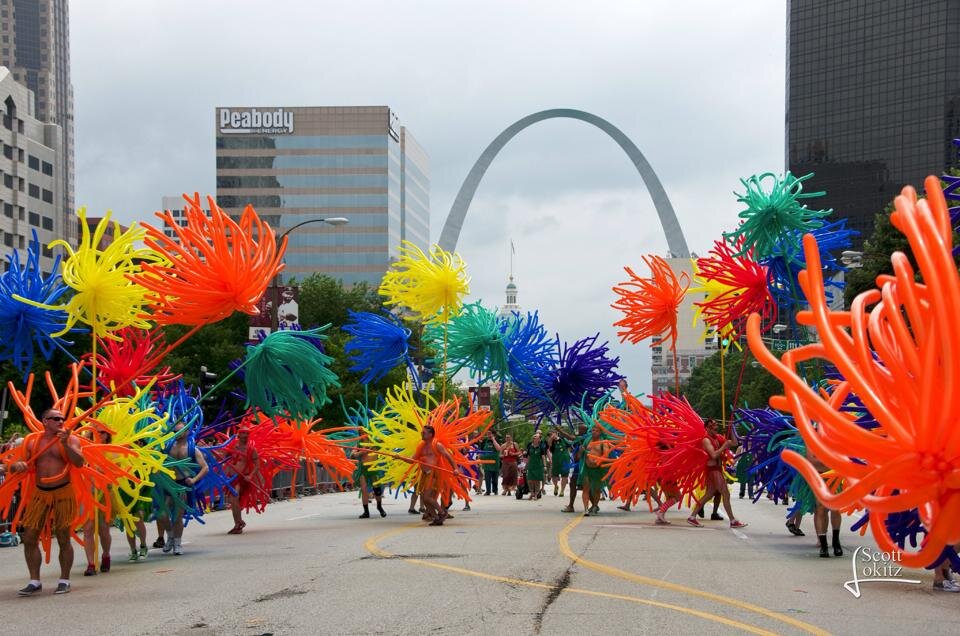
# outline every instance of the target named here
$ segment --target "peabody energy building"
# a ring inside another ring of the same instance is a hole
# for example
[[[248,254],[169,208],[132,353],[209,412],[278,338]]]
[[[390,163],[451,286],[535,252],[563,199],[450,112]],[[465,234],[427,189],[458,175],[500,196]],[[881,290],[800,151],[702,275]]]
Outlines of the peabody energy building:
[[[231,214],[239,214],[248,203],[280,234],[305,221],[344,216],[350,223],[335,227],[319,222],[302,226],[289,234],[283,282],[318,272],[343,281],[348,286],[362,281],[375,288],[405,239],[427,250],[429,239],[429,162],[425,152],[387,106],[367,107],[221,107],[216,109],[217,203]]]

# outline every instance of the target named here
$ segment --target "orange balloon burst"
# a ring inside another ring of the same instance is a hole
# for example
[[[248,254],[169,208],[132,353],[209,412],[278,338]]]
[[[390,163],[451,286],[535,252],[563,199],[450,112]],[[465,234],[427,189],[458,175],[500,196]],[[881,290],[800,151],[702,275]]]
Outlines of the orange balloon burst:
[[[277,418],[277,425],[284,438],[282,444],[296,450],[300,458],[306,460],[306,481],[316,487],[318,483],[317,464],[321,465],[339,485],[342,480],[351,480],[356,465],[354,461],[348,458],[340,444],[346,440],[334,440],[327,436],[332,433],[352,429],[346,428],[339,428],[320,430],[313,429],[322,420],[298,421]]]
[[[635,344],[647,338],[661,336],[650,344],[656,346],[666,342],[671,350],[675,350],[677,333],[678,310],[690,282],[689,277],[685,272],[678,278],[664,259],[657,256],[644,256],[643,260],[651,270],[651,278],[641,278],[629,267],[623,268],[630,275],[630,280],[612,288],[620,298],[612,304],[613,308],[620,310],[625,314],[624,318],[614,323],[614,326],[623,328],[617,332],[623,342],[627,340]]]
[[[283,269],[282,260],[286,245],[285,239],[278,248],[273,230],[259,218],[252,206],[246,206],[238,222],[234,220],[217,205],[213,197],[208,197],[210,216],[206,215],[201,206],[199,193],[192,199],[184,194],[187,226],[179,226],[169,211],[156,213],[177,234],[175,238],[167,237],[162,230],[146,224],[147,236],[145,243],[168,258],[172,266],[144,265],[142,274],[132,277],[136,282],[151,291],[152,317],[157,324],[203,325],[221,320],[238,311],[253,315],[258,313],[257,304],[273,278]]]
[[[608,482],[611,499],[620,499],[634,505],[639,501],[641,494],[655,486],[657,481],[656,471],[659,457],[656,446],[657,439],[650,427],[652,412],[631,394],[624,394],[625,402],[624,408],[608,406],[600,412],[598,423],[606,432],[620,438],[615,446],[619,453],[611,454],[617,456],[603,461],[609,468],[605,478]]]
[[[454,496],[467,502],[471,501],[469,483],[465,477],[478,468],[481,462],[468,456],[468,451],[480,441],[492,425],[491,412],[486,410],[471,411],[461,418],[459,398],[454,398],[440,403],[429,412],[425,424],[433,427],[435,435],[429,443],[434,445],[439,444],[449,452],[453,460],[453,465],[449,464],[445,457],[435,449],[432,453],[439,463],[433,470],[441,502],[447,502]],[[420,462],[428,442],[421,441],[414,455],[414,462]],[[422,472],[421,463],[413,463],[411,468]]]
[[[771,399],[771,406],[792,412],[809,452],[846,481],[842,493],[832,493],[810,461],[789,450],[782,457],[802,474],[821,501],[829,508],[848,511],[860,505],[869,510],[871,531],[882,550],[898,550],[885,524],[890,514],[917,509],[927,533],[919,551],[903,553],[902,564],[908,567],[926,567],[939,558],[945,546],[960,542],[960,390],[960,277],[952,255],[952,232],[948,210],[938,179],[932,176],[925,179],[927,201],[918,201],[915,189],[906,186],[896,199],[891,221],[908,239],[924,282],[918,283],[907,256],[899,252],[891,255],[894,275],[877,277],[879,288],[861,293],[847,311],[828,310],[817,242],[808,234],[802,239],[808,266],[798,279],[811,309],[797,313],[798,323],[815,326],[820,341],[788,352],[778,361],[762,344],[759,315],[751,315],[748,324],[749,345],[761,363],[784,383],[785,395]],[[798,363],[819,358],[833,363],[844,378],[829,395],[810,388],[797,372]],[[879,425],[871,430],[857,425],[853,415],[839,410],[851,394],[859,398]]]
[[[13,528],[19,523],[26,506],[37,487],[59,482],[68,476],[71,488],[82,512],[70,527],[78,527],[100,510],[109,518],[111,507],[110,497],[96,498],[95,493],[105,491],[110,484],[123,477],[136,480],[135,476],[120,469],[107,453],[134,455],[134,451],[124,447],[94,442],[80,437],[81,452],[85,463],[79,468],[68,461],[63,472],[39,480],[33,467],[24,472],[9,474],[0,488],[0,510],[6,514],[10,508],[12,496],[19,486],[21,490],[20,505],[14,515]],[[55,407],[65,416],[62,429],[75,432],[89,425],[89,415],[77,406],[79,399],[93,396],[80,383],[79,374],[84,364],[71,364],[71,375],[61,397],[48,371],[44,376]],[[44,426],[30,405],[34,379],[31,373],[24,392],[19,391],[12,383],[8,383],[12,398],[21,411],[27,426],[31,431],[20,447],[0,459],[4,461],[25,461],[28,450],[30,455],[29,463],[34,462],[51,444],[40,446]],[[41,543],[48,563],[53,530],[48,525],[41,530]]]

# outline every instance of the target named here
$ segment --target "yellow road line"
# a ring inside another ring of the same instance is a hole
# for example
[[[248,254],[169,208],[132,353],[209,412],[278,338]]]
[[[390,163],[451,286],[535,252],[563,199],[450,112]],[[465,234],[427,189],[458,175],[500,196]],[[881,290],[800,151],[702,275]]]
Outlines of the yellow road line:
[[[733,598],[662,580],[643,576],[624,571],[614,567],[601,564],[584,558],[578,555],[571,550],[568,539],[570,531],[582,521],[583,517],[579,516],[566,525],[557,537],[560,550],[568,559],[590,569],[612,576],[625,579],[639,584],[657,587],[684,594],[700,597],[755,613],[790,625],[811,634],[819,636],[829,636],[829,632],[815,626],[771,610]]]
[[[379,558],[399,558],[404,561],[413,564],[502,583],[554,591],[556,586],[543,583],[501,576],[439,563],[434,563],[415,558],[403,557],[386,551],[379,547],[380,542],[390,537],[420,526],[416,524],[411,524],[376,535],[368,539],[365,543],[366,550]],[[571,593],[619,600],[671,610],[687,614],[742,630],[747,632],[764,636],[775,636],[776,633],[741,622],[690,608],[632,596],[608,593],[585,589],[566,587],[561,590],[562,593]]]

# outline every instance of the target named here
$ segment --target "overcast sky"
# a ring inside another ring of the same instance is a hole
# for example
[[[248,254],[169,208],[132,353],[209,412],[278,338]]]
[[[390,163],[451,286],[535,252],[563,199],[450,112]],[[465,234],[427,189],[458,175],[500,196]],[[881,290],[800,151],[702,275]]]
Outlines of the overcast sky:
[[[672,202],[691,250],[705,253],[719,233],[736,225],[738,179],[759,172],[784,170],[785,5],[779,1],[693,2],[624,0],[619,2],[422,1],[294,2],[290,1],[115,1],[71,2],[72,75],[75,94],[76,156],[76,202],[96,213],[111,208],[122,221],[145,220],[160,206],[161,196],[186,192],[215,193],[214,110],[218,105],[284,106],[389,105],[429,153],[431,162],[431,237],[436,240],[460,184],[485,146],[508,125],[534,111],[563,107],[586,110],[607,119],[634,140],[658,174]],[[471,269],[473,298],[492,306],[503,304],[511,237],[517,246],[515,270],[523,307],[539,309],[545,325],[569,341],[599,332],[610,341],[635,392],[650,389],[648,345],[619,344],[614,334],[611,286],[622,280],[624,264],[645,272],[641,255],[666,253],[667,244],[649,196],[628,158],[603,132],[577,120],[550,120],[525,130],[506,146],[485,176],[467,216],[458,247]]]

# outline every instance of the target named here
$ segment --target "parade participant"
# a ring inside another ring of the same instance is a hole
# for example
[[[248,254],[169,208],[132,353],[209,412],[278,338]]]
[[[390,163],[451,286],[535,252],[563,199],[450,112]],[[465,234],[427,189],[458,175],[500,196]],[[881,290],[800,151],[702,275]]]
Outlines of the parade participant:
[[[540,499],[541,495],[541,490],[544,477],[544,457],[547,452],[547,444],[542,439],[541,433],[539,430],[535,432],[531,441],[527,446],[524,454],[528,458],[527,465],[527,483],[530,493],[530,500]]]
[[[201,451],[197,447],[192,448],[188,436],[188,430],[183,422],[178,422],[174,427],[176,437],[167,451],[168,455],[174,460],[190,459],[198,466],[197,472],[192,476],[185,474],[179,466],[175,469],[175,477],[176,483],[186,489],[177,496],[181,499],[178,504],[168,500],[167,509],[173,508],[173,519],[165,517],[165,527],[168,537],[162,551],[167,554],[172,550],[175,555],[182,555],[182,536],[184,528],[184,514],[187,507],[192,507],[194,499],[193,492],[194,485],[208,473],[208,465]]]
[[[563,497],[566,489],[568,478],[570,460],[569,447],[566,441],[557,432],[556,427],[550,432],[549,444],[551,456],[551,474],[555,496]]]
[[[110,534],[110,519],[106,517],[102,510],[96,510],[94,515],[89,516],[83,525],[84,549],[88,564],[84,572],[84,576],[92,576],[97,574],[96,559],[96,545],[98,539],[100,543],[101,555],[100,573],[108,573],[111,568],[110,550],[112,545],[112,538]],[[96,432],[100,444],[111,444],[111,436],[105,431],[98,428]],[[94,431],[87,429],[79,434],[90,440],[94,440]],[[108,491],[101,493],[94,492],[95,499],[112,496],[112,493]]]
[[[960,593],[960,582],[952,578],[951,573],[951,560],[945,557],[941,563],[934,568],[934,573],[933,588],[938,591],[956,593]],[[960,551],[960,542],[952,547],[956,551]]]
[[[386,513],[382,506],[382,486],[375,485],[380,476],[371,470],[368,464],[369,460],[375,459],[370,452],[359,445],[352,453],[357,462],[359,471],[358,483],[361,496],[363,511],[359,518],[370,518],[369,507],[370,493],[372,489],[376,502],[378,511],[381,517],[385,517]],[[366,432],[360,432],[360,444],[367,440]]]
[[[150,501],[137,501],[131,512],[136,519],[135,524],[136,531],[132,533],[129,529],[125,529],[125,533],[130,549],[130,555],[127,561],[134,562],[147,559],[149,549],[147,545],[147,532],[145,522],[150,513],[151,505]],[[145,487],[141,489],[141,496],[149,498],[151,494],[149,487]],[[140,540],[139,551],[137,547],[137,540],[138,536]]]
[[[55,593],[62,594],[70,592],[70,570],[73,564],[74,552],[70,539],[71,525],[77,515],[78,509],[76,497],[69,479],[69,464],[79,468],[84,462],[79,441],[71,432],[62,428],[64,417],[59,409],[51,408],[42,413],[43,431],[29,435],[25,441],[25,460],[15,462],[6,468],[9,473],[22,473],[32,470],[36,472],[36,488],[26,506],[24,515],[21,521],[24,552],[30,578],[28,584],[17,593],[22,596],[30,596],[42,590],[40,578],[41,554],[39,545],[41,533],[48,527],[52,529],[59,546],[60,577]]]
[[[519,446],[514,442],[511,433],[506,433],[504,444],[500,445],[491,434],[489,438],[501,456],[503,496],[508,496],[513,494],[513,490],[517,488],[519,472],[518,469],[518,459],[521,454]]]
[[[667,511],[680,500],[681,495],[675,482],[662,482],[658,482],[660,491],[663,496],[662,502],[657,509],[655,515],[657,525],[670,525],[671,523],[665,517]]]
[[[584,515],[599,514],[599,503],[602,489],[604,470],[601,462],[608,457],[613,447],[611,442],[601,439],[601,430],[599,426],[594,426],[591,435],[591,441],[585,446],[584,463],[581,479],[582,499],[585,511]]]
[[[421,466],[421,478],[418,488],[421,502],[424,507],[431,526],[441,526],[449,515],[439,502],[439,468],[438,460],[442,457],[449,466],[455,466],[454,460],[448,451],[440,444],[434,440],[435,430],[433,426],[427,425],[422,428],[421,437],[422,441],[415,452],[413,459],[408,461],[418,461]]]
[[[156,526],[158,537],[152,545],[153,548],[161,548],[165,547],[166,542],[164,534],[167,532],[163,518],[159,517],[156,520]]]
[[[576,497],[581,478],[581,471],[583,462],[584,450],[584,443],[588,434],[588,430],[585,424],[581,422],[578,427],[578,435],[574,436],[561,429],[557,428],[557,433],[566,440],[571,443],[571,466],[569,476],[569,481],[570,491],[568,505],[561,509],[561,511],[571,513],[575,512],[575,505]]]
[[[702,448],[707,453],[706,466],[706,491],[696,504],[687,521],[692,526],[703,527],[697,517],[705,504],[719,494],[721,497],[724,508],[730,519],[730,528],[745,528],[748,524],[741,522],[734,517],[731,505],[729,488],[723,474],[722,462],[724,453],[736,444],[731,440],[726,440],[717,446],[718,437],[717,422],[711,418],[705,422],[706,434],[702,441]]]
[[[494,443],[492,431],[491,435],[481,443],[480,447],[481,451],[481,459],[487,462],[483,464],[485,487],[484,496],[494,495],[498,494],[498,481],[501,464],[500,455]]]
[[[815,504],[814,517],[814,526],[818,539],[820,558],[830,558],[826,535],[829,515],[829,524],[832,528],[832,547],[834,556],[844,556],[840,540],[841,515],[839,511],[827,509],[817,497]],[[807,458],[821,475],[829,471],[829,468],[813,455],[811,450],[807,447]]]
[[[410,496],[410,503],[408,509],[408,514],[422,514],[426,511],[422,507],[418,509],[416,505],[419,497],[419,496],[415,489]]]
[[[247,505],[251,505],[249,501],[258,499],[258,493],[251,490],[262,490],[264,486],[262,476],[259,469],[259,458],[255,444],[250,439],[250,427],[244,425],[239,428],[235,447],[229,449],[230,454],[225,466],[227,474],[234,477],[233,486],[236,494],[228,492],[228,498],[234,522],[233,528],[227,534],[241,534],[246,524],[242,519],[242,509]]]

